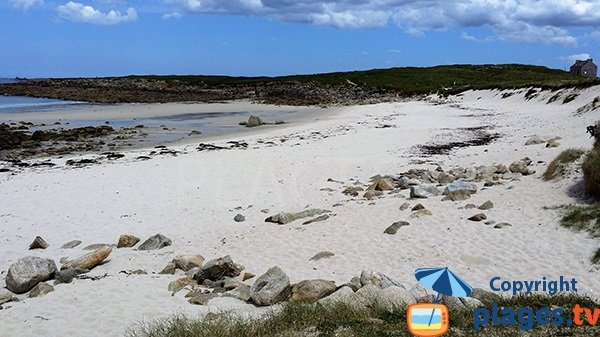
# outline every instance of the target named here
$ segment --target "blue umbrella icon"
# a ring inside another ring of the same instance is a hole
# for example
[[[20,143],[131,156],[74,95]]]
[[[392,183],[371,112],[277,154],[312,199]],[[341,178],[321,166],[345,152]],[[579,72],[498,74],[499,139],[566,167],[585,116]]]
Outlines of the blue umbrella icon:
[[[447,268],[421,268],[416,270],[415,276],[418,281],[425,286],[437,292],[437,297],[433,297],[433,303],[439,303],[442,295],[457,297],[468,297],[472,291],[472,287],[452,272]],[[431,325],[431,320],[435,311],[435,309],[430,319],[429,325]]]

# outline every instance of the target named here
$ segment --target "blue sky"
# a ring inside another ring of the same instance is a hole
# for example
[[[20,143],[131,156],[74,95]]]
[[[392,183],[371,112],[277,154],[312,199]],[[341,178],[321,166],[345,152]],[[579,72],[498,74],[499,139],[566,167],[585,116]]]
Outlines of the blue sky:
[[[586,0],[380,0],[304,1],[282,0],[60,0],[0,0],[0,77],[45,77],[102,76],[136,74],[178,74],[275,75],[462,63],[518,63],[537,64],[562,69],[568,67],[574,59],[594,57],[600,43],[600,1]]]

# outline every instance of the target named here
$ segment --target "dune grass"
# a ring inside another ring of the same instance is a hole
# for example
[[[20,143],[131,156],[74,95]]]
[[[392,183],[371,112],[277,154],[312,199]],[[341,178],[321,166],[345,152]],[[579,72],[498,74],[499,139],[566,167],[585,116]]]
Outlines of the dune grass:
[[[576,161],[586,152],[580,149],[567,149],[559,154],[549,165],[545,172],[544,172],[542,176],[543,180],[547,181],[556,178],[560,167],[566,164],[568,164]]]
[[[561,225],[568,228],[578,231],[586,231],[595,238],[600,238],[600,204],[594,204],[590,205],[573,205],[563,206],[565,211],[561,220]]]
[[[382,308],[373,308],[359,309],[343,304],[325,307],[317,305],[287,304],[280,310],[270,312],[259,318],[250,319],[241,317],[232,313],[210,314],[205,319],[195,319],[182,315],[178,315],[148,323],[141,323],[131,328],[127,333],[127,337],[301,337],[307,336],[316,337],[375,337],[410,336],[406,322],[406,308],[399,308],[389,311]],[[543,295],[523,296],[500,300],[497,304],[501,307],[509,307],[517,311],[522,308],[549,308],[562,307],[565,312],[565,319],[572,319],[572,310],[576,303],[589,308],[600,307],[599,303],[588,297],[572,294],[562,294],[552,297]],[[524,336],[518,327],[486,326],[478,332],[474,332],[474,312],[470,311],[450,311],[450,331],[446,336],[452,337],[467,336],[511,337]],[[600,336],[600,327],[584,326],[544,326],[534,325],[533,329],[527,332],[527,336],[533,337],[552,336]]]

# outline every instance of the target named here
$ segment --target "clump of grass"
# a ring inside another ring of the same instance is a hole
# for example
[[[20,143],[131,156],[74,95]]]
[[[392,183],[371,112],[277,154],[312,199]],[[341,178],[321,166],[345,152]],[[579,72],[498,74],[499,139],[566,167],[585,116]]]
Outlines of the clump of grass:
[[[561,225],[565,226],[565,227],[580,231],[584,230],[591,234],[592,236],[597,238],[600,237],[600,204],[594,204],[585,206],[573,205],[565,206],[565,211],[561,221]]]
[[[564,98],[563,103],[564,104],[566,104],[571,102],[577,98],[578,96],[578,94],[570,94]]]
[[[201,320],[179,315],[149,323],[141,323],[126,332],[128,337],[301,337],[307,336],[322,337],[377,337],[410,336],[406,322],[406,308],[396,308],[390,311],[379,307],[358,309],[354,307],[342,304],[324,307],[319,305],[286,304],[281,310],[269,312],[259,318],[243,318],[232,313],[212,314]],[[600,305],[591,298],[574,294],[562,294],[552,297],[544,295],[520,296],[502,299],[498,303],[499,307],[510,307],[516,312],[523,308],[563,308],[566,319],[572,319],[572,310],[576,303],[584,307],[594,308]],[[511,337],[524,336],[517,326],[486,326],[476,334],[474,330],[474,312],[470,310],[459,311],[453,310],[450,314],[450,330],[446,336],[451,337],[468,336]],[[587,326],[583,327],[571,326],[544,326],[534,325],[527,335],[531,337],[579,335],[594,336],[600,335],[600,327]],[[491,310],[491,305],[486,307]]]
[[[560,98],[561,94],[560,92],[558,93],[557,93],[550,98],[547,103],[548,104],[552,103],[556,101]]]
[[[524,96],[526,100],[530,100],[535,97],[538,92],[536,89],[532,88],[526,92]]]
[[[556,178],[558,173],[560,172],[560,168],[570,163],[577,161],[585,152],[580,149],[567,149],[559,154],[549,165],[541,178],[546,181]]]
[[[585,188],[587,194],[596,197],[600,197],[600,149],[596,146],[586,157],[583,163],[582,168],[584,176]],[[595,141],[598,143],[598,140]]]
[[[510,97],[514,95],[514,92],[505,92],[507,93],[503,93],[501,97],[503,98],[501,99],[505,99]]]

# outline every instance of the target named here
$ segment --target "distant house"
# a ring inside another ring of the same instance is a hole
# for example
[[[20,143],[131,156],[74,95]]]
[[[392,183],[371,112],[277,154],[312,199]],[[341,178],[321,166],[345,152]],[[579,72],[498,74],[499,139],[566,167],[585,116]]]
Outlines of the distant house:
[[[598,68],[596,64],[594,64],[593,59],[588,59],[586,60],[577,60],[574,65],[570,66],[570,72],[577,75],[593,78],[597,78],[597,72]]]

